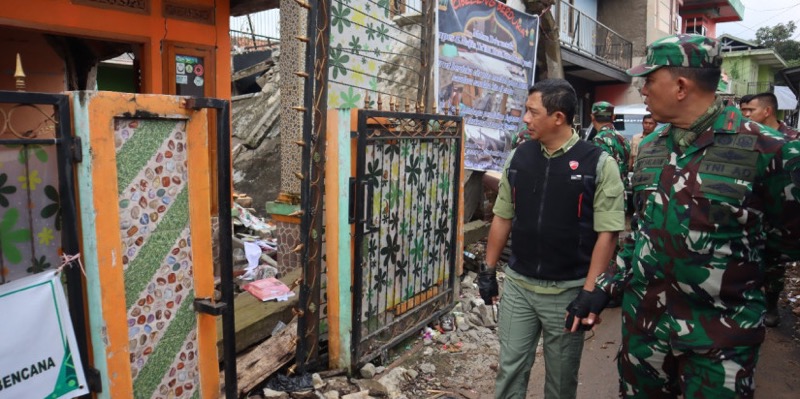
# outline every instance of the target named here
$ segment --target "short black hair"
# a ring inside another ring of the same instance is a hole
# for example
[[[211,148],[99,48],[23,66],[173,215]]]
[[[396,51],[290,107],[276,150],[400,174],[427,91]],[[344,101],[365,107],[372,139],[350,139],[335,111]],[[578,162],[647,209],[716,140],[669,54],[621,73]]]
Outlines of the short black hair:
[[[699,68],[675,67],[669,66],[671,67],[666,67],[674,77],[683,77],[695,82],[700,89],[707,92],[716,92],[721,76],[721,68]]]
[[[745,104],[751,102],[755,97],[755,95],[749,94],[741,97],[740,102],[740,104]]]
[[[577,96],[574,89],[569,82],[563,79],[547,79],[538,82],[529,88],[528,93],[529,96],[537,92],[541,93],[543,105],[547,111],[548,115],[558,112],[563,112],[568,123],[572,123],[577,105]]]
[[[751,101],[754,99],[759,101],[760,104],[766,107],[772,107],[773,113],[777,112],[778,108],[778,104],[777,97],[773,93],[765,92],[754,95]]]
[[[653,114],[647,113],[649,114],[645,114],[642,119],[643,121],[647,119],[653,119],[655,121],[652,115]]]

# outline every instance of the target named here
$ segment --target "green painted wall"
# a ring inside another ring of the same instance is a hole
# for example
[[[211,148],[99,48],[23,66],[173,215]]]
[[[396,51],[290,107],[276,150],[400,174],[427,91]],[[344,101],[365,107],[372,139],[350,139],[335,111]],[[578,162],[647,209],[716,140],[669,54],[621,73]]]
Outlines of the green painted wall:
[[[134,68],[131,66],[122,66],[103,64],[99,64],[97,74],[97,82],[98,90],[105,91],[125,92],[130,93],[136,93],[135,76]]]
[[[731,90],[736,96],[740,96],[747,94],[748,82],[758,81],[759,71],[759,67],[752,57],[738,55],[726,56],[724,55],[722,67],[725,72],[729,77],[731,81]]]

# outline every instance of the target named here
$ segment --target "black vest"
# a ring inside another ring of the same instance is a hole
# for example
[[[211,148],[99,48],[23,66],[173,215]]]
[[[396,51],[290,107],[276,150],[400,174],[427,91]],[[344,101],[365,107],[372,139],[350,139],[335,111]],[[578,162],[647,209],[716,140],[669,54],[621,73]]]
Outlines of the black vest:
[[[557,281],[574,280],[586,277],[597,235],[593,228],[593,203],[596,186],[597,165],[602,152],[600,148],[584,141],[579,141],[564,154],[554,158],[545,158],[539,142],[529,141],[518,147],[508,169],[508,178],[512,192],[512,200],[514,204],[514,218],[512,228],[512,254],[509,267],[520,274],[537,279]]]

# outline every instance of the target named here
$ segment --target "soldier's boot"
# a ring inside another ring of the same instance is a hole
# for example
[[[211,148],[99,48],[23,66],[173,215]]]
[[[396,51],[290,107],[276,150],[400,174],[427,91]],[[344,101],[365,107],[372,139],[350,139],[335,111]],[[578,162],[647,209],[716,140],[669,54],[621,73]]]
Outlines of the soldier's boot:
[[[777,327],[780,323],[780,316],[778,310],[778,303],[779,293],[766,293],[766,314],[764,320],[764,324],[768,327]]]

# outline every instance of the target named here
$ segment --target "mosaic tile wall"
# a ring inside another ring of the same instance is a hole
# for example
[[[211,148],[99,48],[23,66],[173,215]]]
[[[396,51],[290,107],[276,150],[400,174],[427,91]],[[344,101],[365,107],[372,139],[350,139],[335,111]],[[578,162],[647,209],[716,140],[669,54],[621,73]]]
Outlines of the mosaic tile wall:
[[[277,252],[278,256],[277,262],[280,275],[283,276],[301,267],[301,253],[295,253],[291,251],[300,243],[300,225],[276,220],[276,228],[275,232],[278,244]]]
[[[282,21],[291,21],[291,23],[280,24],[280,36],[288,39],[281,41],[281,64],[288,68],[288,71],[282,71],[282,77],[279,83],[281,92],[281,108],[288,112],[282,112],[279,120],[281,145],[281,193],[300,195],[300,182],[293,173],[301,171],[301,148],[294,143],[302,140],[303,114],[292,110],[291,106],[303,106],[304,79],[295,75],[294,71],[305,71],[305,63],[306,45],[294,38],[298,36],[307,37],[307,11],[294,1],[280,1],[280,13]]]
[[[193,288],[187,171],[187,143],[186,124],[184,120],[116,119],[115,124],[115,141],[118,179],[119,209],[129,340],[129,348],[135,398],[193,398],[200,396],[197,351],[196,317],[192,308]]]

